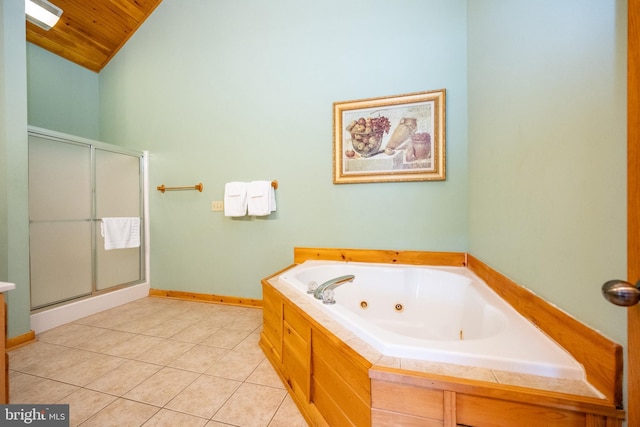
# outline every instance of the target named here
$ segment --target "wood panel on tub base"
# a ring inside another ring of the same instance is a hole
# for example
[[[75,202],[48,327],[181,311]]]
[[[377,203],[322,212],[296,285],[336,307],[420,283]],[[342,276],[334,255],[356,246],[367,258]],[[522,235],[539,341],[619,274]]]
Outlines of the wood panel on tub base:
[[[271,286],[267,281],[263,279],[263,321],[264,325],[260,340],[260,346],[282,380],[306,420],[313,426],[371,425],[369,369],[372,365],[361,356],[331,334]]]
[[[622,362],[620,346],[605,338],[466,253],[340,249],[294,248],[294,264],[263,280],[264,324],[260,345],[282,379],[300,410],[311,425],[440,426],[524,426],[621,427],[625,413],[620,407]],[[285,296],[288,291],[281,287],[276,276],[306,259],[402,264],[456,266],[468,267],[525,317],[549,334],[584,364],[587,375],[606,396],[602,399],[522,386],[514,386],[410,371],[382,366],[365,358],[339,339]]]
[[[372,426],[430,426],[452,427],[459,426],[524,427],[621,427],[624,413],[597,399],[587,398],[559,393],[552,393],[520,387],[498,385],[434,375],[427,375],[374,366],[370,371],[372,399]]]

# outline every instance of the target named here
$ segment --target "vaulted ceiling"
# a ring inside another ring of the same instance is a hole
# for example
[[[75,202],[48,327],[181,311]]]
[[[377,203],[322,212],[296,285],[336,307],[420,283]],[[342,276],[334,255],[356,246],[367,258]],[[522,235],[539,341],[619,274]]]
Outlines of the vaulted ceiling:
[[[60,20],[52,29],[46,31],[26,20],[26,40],[66,59],[95,72],[100,72],[154,10],[162,0],[48,0],[63,10]]]

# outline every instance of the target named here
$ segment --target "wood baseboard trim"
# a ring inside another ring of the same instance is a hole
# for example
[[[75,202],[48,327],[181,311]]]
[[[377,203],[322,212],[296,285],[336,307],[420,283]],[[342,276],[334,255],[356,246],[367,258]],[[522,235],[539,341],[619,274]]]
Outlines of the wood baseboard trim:
[[[15,337],[7,338],[6,345],[6,350],[12,350],[30,343],[36,341],[35,334],[34,330],[30,330],[30,331],[24,334]]]
[[[262,308],[262,300],[252,299],[239,297],[225,296],[179,291],[155,289],[151,288],[148,296],[200,302],[213,303],[228,305],[248,307],[258,308]]]

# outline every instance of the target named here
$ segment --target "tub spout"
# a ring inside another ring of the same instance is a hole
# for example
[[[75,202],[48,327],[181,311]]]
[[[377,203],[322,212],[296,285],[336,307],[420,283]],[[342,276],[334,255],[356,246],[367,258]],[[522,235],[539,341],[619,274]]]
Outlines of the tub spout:
[[[323,295],[324,290],[331,290],[345,283],[353,281],[355,277],[354,275],[345,275],[327,281],[317,287],[314,292],[314,297],[317,299],[323,299],[324,301]]]

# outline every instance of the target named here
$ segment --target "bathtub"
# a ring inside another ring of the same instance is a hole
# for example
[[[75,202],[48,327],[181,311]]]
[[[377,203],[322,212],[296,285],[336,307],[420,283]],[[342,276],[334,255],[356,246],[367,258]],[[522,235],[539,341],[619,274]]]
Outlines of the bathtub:
[[[524,318],[466,267],[431,267],[407,265],[325,261],[306,261],[280,274],[278,278],[311,300],[325,313],[384,355],[401,358],[414,359],[573,380],[585,380],[584,368],[567,352]],[[309,282],[315,281],[318,285],[342,275],[355,275],[354,280],[334,288],[335,304],[325,304],[307,292]]]

